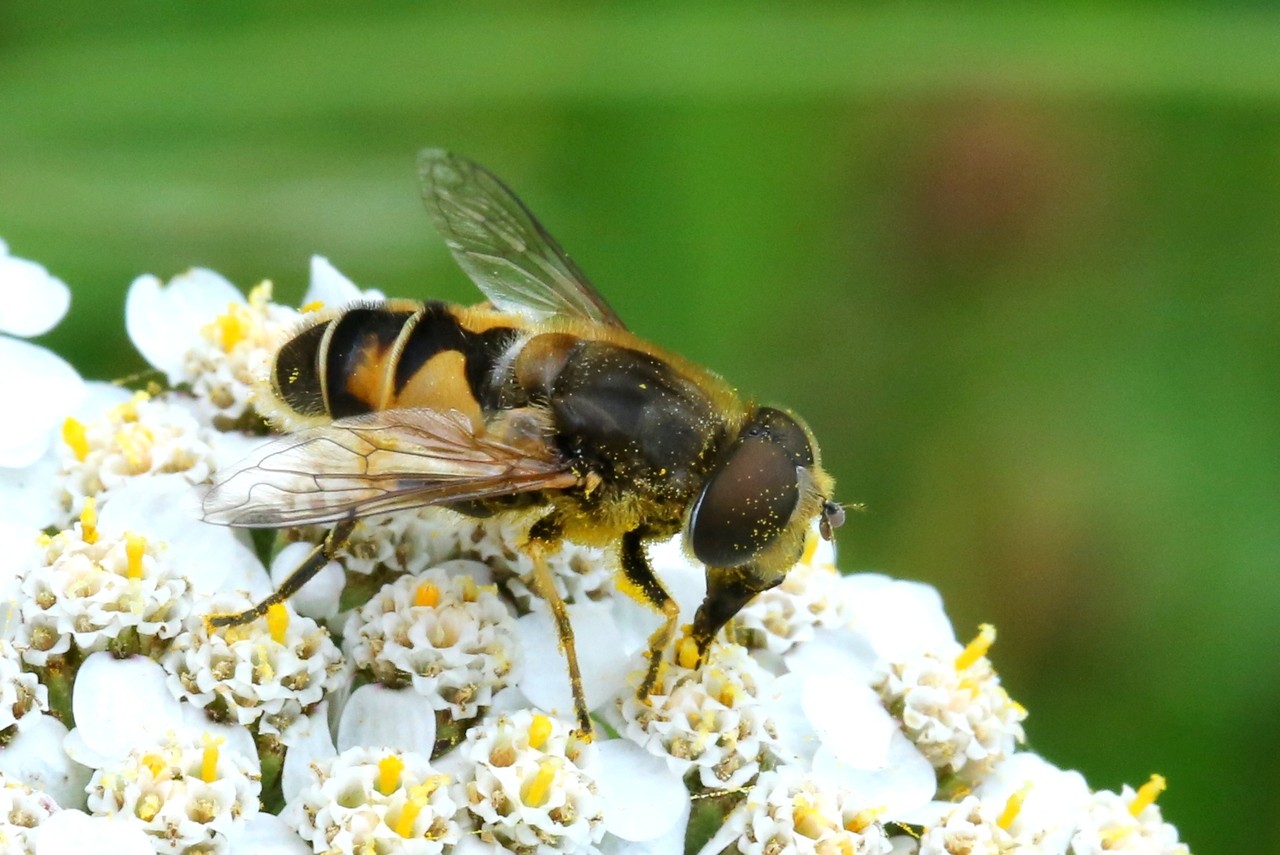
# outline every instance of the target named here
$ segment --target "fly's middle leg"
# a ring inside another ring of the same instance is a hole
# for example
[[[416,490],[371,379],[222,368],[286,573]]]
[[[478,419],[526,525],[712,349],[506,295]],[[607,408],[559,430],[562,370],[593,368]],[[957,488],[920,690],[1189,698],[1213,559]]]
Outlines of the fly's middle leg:
[[[590,741],[594,736],[593,728],[585,698],[575,644],[574,634],[565,605],[556,588],[554,579],[545,557],[559,548],[561,537],[561,524],[554,513],[541,519],[532,526],[524,549],[534,562],[533,586],[535,591],[548,605],[555,625],[561,649],[565,657],[569,673],[576,723],[576,735],[585,741]]]
[[[284,581],[276,591],[249,609],[236,613],[210,615],[205,620],[210,627],[228,627],[246,624],[266,614],[270,607],[287,600],[334,558],[339,550],[347,543],[356,524],[355,520],[344,520],[336,525],[321,543],[316,546],[303,561]]]

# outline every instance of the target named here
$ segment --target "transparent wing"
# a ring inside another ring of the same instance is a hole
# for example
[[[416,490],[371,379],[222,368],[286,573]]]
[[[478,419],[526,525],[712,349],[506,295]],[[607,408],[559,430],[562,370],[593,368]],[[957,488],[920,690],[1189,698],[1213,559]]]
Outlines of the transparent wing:
[[[518,493],[573,486],[578,481],[550,447],[530,444],[519,447],[477,434],[468,418],[454,411],[403,409],[351,417],[281,437],[264,446],[212,486],[203,501],[204,519],[214,523],[245,527],[279,527],[330,522],[420,506],[499,497]]]
[[[577,266],[512,191],[493,174],[469,160],[441,149],[426,149],[418,157],[423,196],[435,225],[461,267],[497,308],[537,318],[553,315],[580,317],[616,327],[625,326]]]

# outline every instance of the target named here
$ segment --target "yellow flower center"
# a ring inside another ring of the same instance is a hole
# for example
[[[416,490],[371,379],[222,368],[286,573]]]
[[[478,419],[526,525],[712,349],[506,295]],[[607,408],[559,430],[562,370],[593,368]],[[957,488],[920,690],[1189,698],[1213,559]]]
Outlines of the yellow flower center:
[[[86,497],[80,517],[82,539],[89,544],[96,543],[98,539],[96,505],[94,497]]]
[[[1027,781],[1019,790],[1009,796],[1003,810],[997,820],[997,824],[1001,829],[1008,831],[1016,820],[1033,785],[1031,781]]]
[[[206,783],[211,783],[217,779],[217,768],[219,757],[219,746],[222,740],[220,737],[215,737],[206,733],[203,738],[204,745],[201,759],[200,778]]]
[[[79,462],[83,462],[87,457],[89,450],[85,424],[74,418],[68,417],[63,423],[61,435],[64,442],[68,445]]]
[[[405,765],[402,759],[396,755],[388,755],[378,762],[378,777],[377,790],[384,795],[389,795],[399,788],[402,773]]]
[[[1153,774],[1148,781],[1140,787],[1129,807],[1130,814],[1136,818],[1148,807],[1154,803],[1158,797],[1167,787],[1166,779],[1161,775]]]
[[[996,639],[996,631],[993,625],[987,624],[982,624],[979,629],[979,633],[964,649],[957,657],[955,661],[955,667],[957,671],[966,670],[987,654],[990,648]]]
[[[530,747],[536,750],[541,750],[552,732],[552,723],[549,717],[537,713],[533,718],[528,731],[528,742]]]
[[[554,781],[558,765],[553,758],[548,758],[540,762],[537,773],[522,785],[520,796],[522,803],[530,807],[539,808],[546,803],[550,796],[551,788]]]
[[[441,595],[438,586],[429,581],[424,581],[415,588],[413,598],[413,605],[417,606],[433,608],[439,605]]]
[[[274,603],[267,609],[266,620],[270,636],[277,644],[283,644],[289,624],[289,615],[284,603]]]
[[[143,575],[143,567],[142,560],[145,554],[146,542],[144,537],[135,533],[130,532],[125,535],[127,565],[126,576],[131,579],[141,579]]]

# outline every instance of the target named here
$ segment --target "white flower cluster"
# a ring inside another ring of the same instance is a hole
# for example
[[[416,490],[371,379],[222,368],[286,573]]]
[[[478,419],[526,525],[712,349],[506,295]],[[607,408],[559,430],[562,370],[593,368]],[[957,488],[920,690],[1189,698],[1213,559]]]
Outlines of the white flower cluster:
[[[869,808],[847,790],[831,787],[795,767],[784,766],[777,770],[761,774],[754,787],[740,806],[731,813],[709,847],[719,849],[731,846],[741,855],[800,855],[810,853],[847,853],[851,855],[888,855],[894,848],[882,825],[877,820],[877,811]]]
[[[156,641],[174,637],[192,604],[187,580],[157,560],[154,544],[136,533],[104,534],[98,531],[92,496],[78,524],[53,536],[42,538],[43,554],[19,576],[19,623],[15,630],[15,642],[27,664],[41,668],[50,664],[50,658],[63,655],[73,648],[81,655],[107,649],[127,631],[135,633],[134,646],[149,647]]]
[[[135,748],[116,767],[98,770],[89,783],[87,805],[90,812],[102,816],[124,816],[139,823],[158,853],[225,850],[228,842],[241,834],[248,817],[256,813],[260,786],[253,762],[235,751],[225,750],[214,737],[206,735],[198,739],[170,737],[153,746]]]
[[[947,659],[929,650],[902,662],[886,662],[873,685],[914,743],[939,772],[972,784],[984,778],[1000,760],[1012,753],[1024,736],[1021,722],[1026,716],[1026,710],[1010,700],[984,651],[994,642],[994,629],[985,625],[980,636],[968,647]]]
[[[636,697],[658,616],[611,584],[618,565],[614,553],[570,544],[547,558],[574,629],[583,693],[595,722],[595,742],[574,732],[570,684],[553,620],[532,589],[527,514],[476,520],[431,507],[360,521],[349,542],[293,599],[228,627],[210,618],[261,601],[325,536],[311,528],[257,538],[200,521],[198,493],[216,475],[264,441],[264,418],[277,415],[263,380],[274,348],[305,311],[279,306],[262,286],[247,298],[211,271],[193,270],[168,283],[142,276],[129,291],[125,323],[140,352],[170,383],[141,395],[82,380],[60,357],[0,334],[15,389],[29,394],[34,415],[0,437],[0,809],[0,847],[16,852],[81,851],[85,839],[110,852],[347,852],[700,855],[1029,852],[1059,855],[1127,851],[1186,855],[1155,802],[1163,780],[1109,794],[1019,748],[1026,711],[1007,696],[988,656],[995,633],[985,627],[968,646],[958,642],[934,589],[873,574],[840,575],[832,548],[813,534],[801,561],[782,584],[748,604],[696,670],[684,636],[667,649],[648,697]],[[14,258],[0,244],[0,284],[22,289],[25,315],[0,312],[0,332],[29,336],[47,329],[65,312],[68,290],[37,265]],[[675,541],[651,546],[648,557],[688,623],[706,591],[705,573]],[[318,258],[306,302],[333,308],[368,296]]]
[[[461,840],[462,832],[456,817],[459,810],[447,775],[440,774],[422,754],[356,747],[310,766],[303,789],[282,815],[318,853],[339,852],[400,852],[409,855],[436,855]]]
[[[505,687],[516,661],[515,620],[493,586],[476,583],[489,574],[486,565],[455,559],[418,575],[407,575],[385,586],[373,599],[352,614],[345,633],[355,666],[370,672],[374,680],[393,687],[409,682],[434,710],[447,711],[454,720],[470,719],[492,704],[493,694]]]
[[[755,597],[734,619],[729,628],[737,641],[752,649],[761,649],[778,656],[785,654],[798,644],[812,640],[816,631],[824,627],[840,627],[849,621],[843,606],[833,548],[829,542],[814,537],[809,543],[804,558],[786,577],[781,584]]]
[[[772,678],[737,645],[718,646],[714,659],[698,671],[665,661],[665,670],[651,696],[643,700],[628,692],[620,701],[620,714],[626,723],[625,736],[664,760],[679,776],[696,767],[701,785],[709,789],[739,788],[758,775],[761,761],[769,757],[776,735],[764,700],[772,683]]]
[[[210,633],[206,614],[193,614],[160,660],[169,676],[170,688],[174,695],[206,710],[212,718],[255,727],[257,732],[280,736],[287,745],[292,741],[291,727],[345,682],[344,660],[327,631],[308,618],[295,615],[288,605],[280,604],[257,622]],[[233,601],[232,612],[251,606],[246,598]]]
[[[176,401],[154,400],[146,392],[139,392],[127,401],[109,409],[99,417],[85,423],[71,416],[63,423],[59,502],[64,513],[63,523],[70,520],[81,508],[86,497],[94,497],[99,505],[105,505],[129,480],[140,476],[173,473],[180,474],[191,486],[206,481],[213,471],[215,456],[207,436],[194,415]]]
[[[588,852],[604,837],[603,804],[591,773],[592,746],[579,743],[566,724],[527,709],[469,730],[466,742],[459,748],[460,759],[468,761],[459,782],[464,804],[483,841],[510,851],[535,855]]]

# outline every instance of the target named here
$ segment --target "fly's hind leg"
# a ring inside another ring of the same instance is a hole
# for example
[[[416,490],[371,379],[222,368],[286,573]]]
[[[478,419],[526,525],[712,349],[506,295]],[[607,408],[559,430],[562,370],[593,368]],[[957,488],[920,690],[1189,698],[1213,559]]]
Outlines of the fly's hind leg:
[[[344,520],[336,525],[322,542],[315,547],[307,557],[285,580],[276,591],[249,609],[236,613],[210,615],[205,621],[212,627],[226,627],[246,624],[266,614],[270,607],[287,600],[334,558],[339,550],[346,544],[356,524],[355,520]]]
[[[625,583],[625,593],[640,602],[651,607],[663,615],[663,623],[650,635],[647,654],[648,662],[645,676],[638,688],[636,696],[643,700],[647,699],[657,685],[666,649],[672,642],[679,614],[678,605],[653,572],[643,548],[644,532],[638,529],[623,535],[620,552],[620,564]]]
[[[556,588],[554,579],[545,557],[559,548],[561,537],[561,524],[554,513],[537,521],[531,528],[524,549],[534,562],[533,584],[535,591],[548,605],[555,625],[561,649],[567,663],[577,728],[576,735],[585,742],[593,739],[593,728],[585,698],[575,644],[574,634],[565,605]]]

